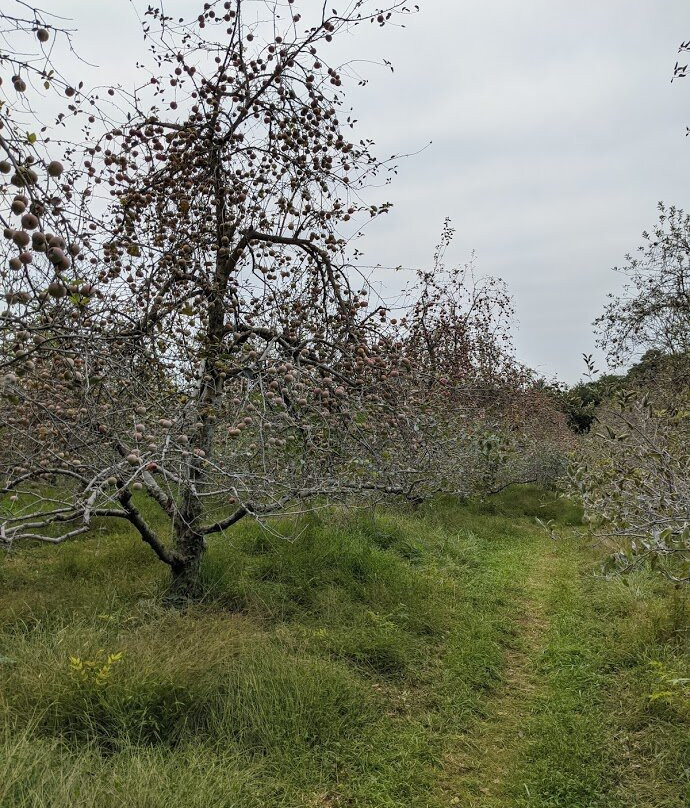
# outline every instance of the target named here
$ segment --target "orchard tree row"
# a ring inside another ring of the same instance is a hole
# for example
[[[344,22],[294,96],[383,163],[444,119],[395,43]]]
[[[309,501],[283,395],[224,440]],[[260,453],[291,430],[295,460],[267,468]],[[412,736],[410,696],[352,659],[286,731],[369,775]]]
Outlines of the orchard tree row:
[[[415,10],[398,1],[384,8],[363,0],[313,12],[314,3],[204,2],[191,19],[171,18],[156,4],[145,9],[139,86],[132,92],[99,80],[97,91],[59,71],[60,54],[71,50],[73,34],[51,16],[17,2],[18,15],[3,14],[4,40],[11,47],[0,52],[0,218],[4,233],[0,280],[6,304],[0,323],[2,436],[0,541],[8,548],[25,539],[58,543],[84,535],[103,517],[126,519],[171,571],[173,596],[193,597],[207,538],[251,517],[269,526],[270,515],[339,501],[358,504],[392,496],[418,502],[440,491],[463,495],[493,491],[512,482],[549,478],[560,471],[570,439],[555,405],[510,350],[510,301],[500,281],[476,279],[471,268],[449,269],[443,259],[453,231],[447,222],[432,264],[418,275],[395,308],[374,293],[351,245],[362,225],[388,212],[391,203],[371,198],[395,165],[376,156],[373,142],[357,137],[344,94],[352,72],[330,62],[331,42],[368,26],[398,25]],[[169,528],[162,531],[144,515],[143,498],[151,499]],[[40,122],[58,100],[62,108],[46,125]]]

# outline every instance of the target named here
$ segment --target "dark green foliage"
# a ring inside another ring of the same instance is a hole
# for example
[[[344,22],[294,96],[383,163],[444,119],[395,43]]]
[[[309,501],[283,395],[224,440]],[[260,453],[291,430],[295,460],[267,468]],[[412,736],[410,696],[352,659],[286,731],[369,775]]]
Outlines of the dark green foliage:
[[[612,399],[621,391],[633,391],[640,396],[649,395],[659,407],[672,405],[683,392],[690,388],[690,357],[686,354],[667,355],[657,349],[648,351],[623,374],[605,374],[587,382],[581,382],[568,388],[556,390],[555,394],[572,430],[580,435],[591,430],[596,420],[598,408]]]
[[[571,387],[558,390],[556,394],[562,409],[567,417],[569,426],[575,433],[580,434],[589,432],[595,422],[597,408],[620,389],[625,389],[626,379],[623,375],[607,374],[593,380],[579,383]]]

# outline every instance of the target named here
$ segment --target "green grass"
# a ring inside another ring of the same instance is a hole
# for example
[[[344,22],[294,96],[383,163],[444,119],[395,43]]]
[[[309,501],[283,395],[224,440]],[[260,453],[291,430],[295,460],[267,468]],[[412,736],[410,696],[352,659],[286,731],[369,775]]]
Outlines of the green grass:
[[[651,660],[690,671],[685,597],[643,574],[625,584],[592,578],[598,556],[575,533],[579,509],[533,488],[521,488],[482,503],[435,502],[415,512],[394,509],[349,514],[339,511],[273,525],[291,540],[274,537],[248,522],[212,542],[203,568],[204,601],[183,613],[162,606],[166,570],[132,533],[111,522],[91,538],[58,547],[29,546],[0,559],[0,801],[5,806],[219,806],[340,806],[434,808],[455,805],[585,808],[678,805],[687,779],[689,716],[682,706],[648,703],[655,684]],[[555,542],[536,525],[533,517],[556,521],[561,538]],[[95,664],[92,672],[81,676],[69,658]],[[496,782],[493,770],[499,757],[512,761]],[[123,654],[96,681],[96,672],[116,653]]]
[[[591,610],[591,581],[586,586],[577,575],[579,548],[574,541],[564,541],[560,552],[547,572],[553,579],[541,592],[544,612],[549,617],[540,652],[532,661],[535,677],[540,684],[524,726],[526,741],[519,753],[513,792],[518,805],[533,808],[537,806],[609,807],[620,805],[612,793],[616,769],[610,729],[606,724],[607,716],[605,695],[611,672],[610,644],[605,641],[605,631],[598,615]]]

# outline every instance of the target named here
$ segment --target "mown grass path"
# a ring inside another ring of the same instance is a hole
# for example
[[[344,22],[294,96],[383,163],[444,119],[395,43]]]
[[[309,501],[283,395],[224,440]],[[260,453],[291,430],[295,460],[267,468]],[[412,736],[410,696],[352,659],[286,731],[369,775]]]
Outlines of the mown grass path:
[[[519,750],[524,746],[525,730],[530,707],[538,691],[539,679],[534,663],[542,654],[547,626],[544,610],[545,577],[553,575],[546,565],[547,553],[532,556],[516,604],[513,630],[516,636],[505,652],[500,684],[487,703],[485,719],[475,721],[466,735],[459,740],[457,753],[448,755],[450,780],[447,786],[451,805],[495,807],[506,805],[506,791],[516,767]]]
[[[536,534],[529,543],[530,554],[519,589],[515,594],[512,625],[515,636],[505,649],[499,684],[487,699],[484,716],[474,720],[449,753],[441,785],[447,805],[468,808],[668,808],[690,805],[687,789],[690,737],[684,742],[673,723],[679,716],[648,710],[649,676],[643,662],[665,654],[687,655],[686,603],[675,616],[650,607],[647,578],[629,585],[597,579],[588,544],[571,528],[555,538]]]

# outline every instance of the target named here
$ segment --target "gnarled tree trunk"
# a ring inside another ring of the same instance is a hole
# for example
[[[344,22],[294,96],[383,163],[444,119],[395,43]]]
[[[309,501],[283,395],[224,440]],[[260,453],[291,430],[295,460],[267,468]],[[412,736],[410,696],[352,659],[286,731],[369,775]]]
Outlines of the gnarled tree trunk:
[[[168,598],[172,602],[181,602],[196,599],[201,595],[200,571],[206,544],[200,528],[203,510],[201,502],[189,485],[184,493],[181,505],[175,515],[173,540],[174,560],[171,566],[172,574]]]

